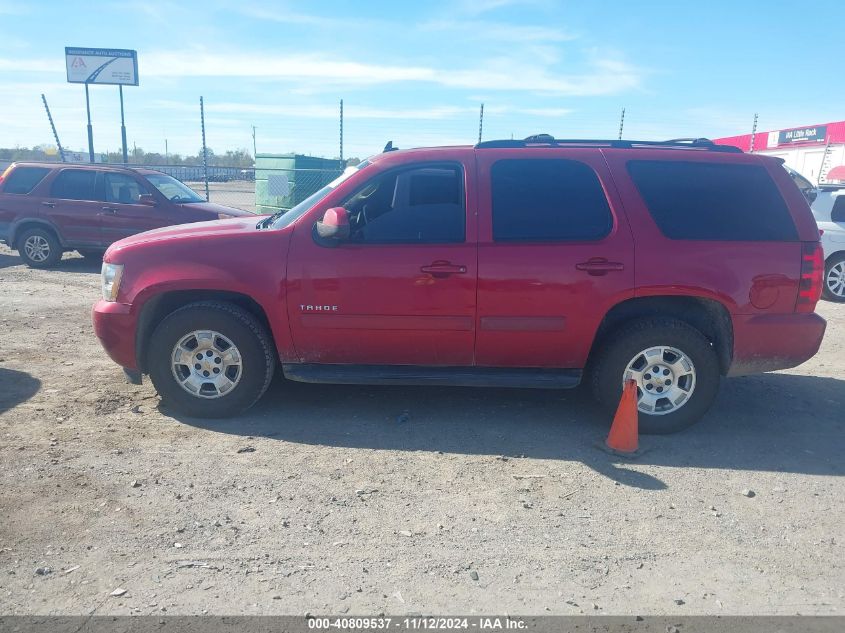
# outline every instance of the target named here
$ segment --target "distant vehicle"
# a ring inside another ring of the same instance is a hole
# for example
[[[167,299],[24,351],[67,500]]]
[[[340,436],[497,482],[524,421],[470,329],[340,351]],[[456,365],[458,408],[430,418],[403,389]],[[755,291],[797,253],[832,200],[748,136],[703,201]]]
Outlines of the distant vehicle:
[[[24,263],[34,268],[48,268],[57,263],[65,250],[77,250],[82,256],[100,259],[110,243],[134,234],[163,226],[254,215],[248,212],[207,202],[195,192],[171,176],[149,169],[97,165],[21,162],[10,165],[0,177],[0,240],[17,250]]]
[[[825,260],[825,275],[822,295],[825,299],[836,302],[845,302],[845,187],[824,186],[818,189],[816,197],[811,207],[819,228],[822,232],[821,241],[823,247]]]
[[[822,287],[823,261],[818,229],[806,201],[778,160],[700,139],[661,142],[562,140],[542,135],[523,140],[488,141],[472,146],[386,151],[359,164],[284,214],[160,229],[118,241],[105,253],[102,274],[103,297],[93,308],[94,330],[105,349],[134,382],[147,373],[166,405],[191,416],[216,417],[238,414],[262,397],[277,367],[290,380],[322,383],[571,388],[586,380],[601,406],[614,411],[626,380],[636,383],[640,429],[653,433],[675,432],[699,420],[713,403],[722,377],[795,367],[817,353],[827,324],[814,312]]]

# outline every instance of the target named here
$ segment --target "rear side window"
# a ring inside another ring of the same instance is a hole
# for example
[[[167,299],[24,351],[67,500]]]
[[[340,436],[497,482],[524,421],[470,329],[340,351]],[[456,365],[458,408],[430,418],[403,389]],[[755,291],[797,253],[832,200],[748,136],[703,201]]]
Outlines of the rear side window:
[[[51,192],[51,196],[57,198],[73,200],[95,200],[95,185],[97,172],[93,170],[80,170],[68,169],[61,172],[52,183]]]
[[[107,202],[126,204],[137,204],[141,194],[146,193],[135,179],[125,174],[108,172],[104,172],[105,186],[105,198]]]
[[[491,169],[493,236],[495,241],[591,241],[603,238],[611,231],[613,220],[605,194],[595,172],[587,165],[577,161],[561,159],[508,159],[495,162]]]
[[[39,182],[49,173],[50,169],[41,167],[22,167],[14,168],[9,175],[7,175],[3,189],[3,193],[20,194],[29,194]]]
[[[788,208],[766,169],[760,166],[699,162],[665,161],[632,161],[627,164],[629,172],[653,218],[663,234],[671,239],[737,241],[794,241],[798,239],[796,229]]]

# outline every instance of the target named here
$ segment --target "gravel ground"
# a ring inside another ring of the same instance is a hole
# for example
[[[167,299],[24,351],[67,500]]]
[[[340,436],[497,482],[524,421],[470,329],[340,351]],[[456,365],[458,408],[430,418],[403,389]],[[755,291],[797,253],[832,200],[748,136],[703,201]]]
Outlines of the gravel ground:
[[[243,418],[226,421],[187,420],[160,410],[152,385],[128,386],[93,335],[89,311],[99,292],[98,266],[69,253],[56,271],[30,271],[6,247],[0,247],[0,612],[8,614],[237,614],[493,612],[519,614],[842,614],[845,603],[843,436],[845,307],[823,302],[818,309],[830,322],[821,354],[796,370],[725,380],[715,407],[698,427],[674,436],[641,438],[646,453],[634,461],[618,460],[596,449],[610,422],[579,392],[306,385],[276,381],[265,398]]]

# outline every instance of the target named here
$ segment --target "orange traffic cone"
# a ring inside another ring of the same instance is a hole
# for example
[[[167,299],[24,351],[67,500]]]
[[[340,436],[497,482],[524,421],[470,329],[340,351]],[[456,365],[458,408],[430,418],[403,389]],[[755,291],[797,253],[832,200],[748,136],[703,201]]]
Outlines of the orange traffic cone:
[[[635,453],[638,448],[638,423],[637,390],[636,381],[627,379],[624,386],[621,398],[608,436],[605,443],[606,447],[618,453],[629,454]]]

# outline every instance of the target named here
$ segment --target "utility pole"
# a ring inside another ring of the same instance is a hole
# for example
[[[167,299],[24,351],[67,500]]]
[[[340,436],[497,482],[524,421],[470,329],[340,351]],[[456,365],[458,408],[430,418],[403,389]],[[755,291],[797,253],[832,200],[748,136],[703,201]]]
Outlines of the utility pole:
[[[53,134],[56,142],[60,157],[62,162],[65,162],[65,157],[64,150],[60,142],[55,125],[50,112],[49,107],[47,103],[45,95],[42,93],[41,97],[44,105]]]
[[[479,145],[482,142],[483,124],[484,109],[484,105],[485,104],[481,103],[480,107],[479,126],[478,141]]]
[[[201,128],[202,134],[203,171],[204,175],[205,189],[206,201],[209,201],[209,187],[208,174],[207,153],[205,129],[204,118],[204,109],[203,98],[201,95],[200,100]]]
[[[339,124],[339,149],[340,163],[341,169],[345,169],[344,158],[343,146],[344,136],[344,130],[343,128],[344,122],[343,99],[340,99],[339,112],[340,117]]]
[[[256,126],[252,124],[252,130],[253,148],[254,150],[253,157],[255,160],[256,154],[257,156],[256,141]]]
[[[624,124],[625,112],[625,108],[623,107],[621,111],[620,122],[618,136],[618,140],[622,140]]]
[[[754,115],[752,130],[751,134],[750,147],[749,153],[754,153],[756,133],[758,121],[758,115],[756,112]]]

